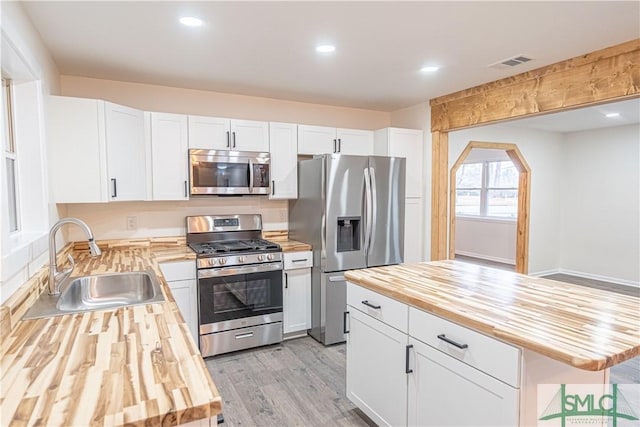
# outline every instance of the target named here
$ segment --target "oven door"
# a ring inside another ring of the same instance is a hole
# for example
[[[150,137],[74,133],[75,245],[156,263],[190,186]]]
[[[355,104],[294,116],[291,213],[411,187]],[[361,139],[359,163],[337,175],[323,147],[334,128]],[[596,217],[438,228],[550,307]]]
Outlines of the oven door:
[[[242,152],[232,151],[191,149],[189,153],[190,195],[232,195],[255,194],[268,194],[270,181],[269,176],[269,153]]]
[[[268,318],[275,313],[282,313],[283,300],[282,279],[282,262],[246,266],[198,270],[199,306],[199,317],[200,333],[204,334],[232,328],[234,324],[242,325],[234,320],[261,316]]]

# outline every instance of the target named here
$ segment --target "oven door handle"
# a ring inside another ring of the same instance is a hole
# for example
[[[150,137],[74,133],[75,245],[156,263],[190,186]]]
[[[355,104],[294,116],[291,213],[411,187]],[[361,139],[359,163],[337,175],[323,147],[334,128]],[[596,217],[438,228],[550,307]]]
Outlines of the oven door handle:
[[[254,181],[254,177],[253,162],[250,158],[249,161],[249,194],[253,194]]]
[[[273,263],[268,263],[255,265],[234,267],[216,268],[204,269],[198,270],[198,278],[203,278],[220,277],[263,272],[283,270],[283,262],[275,262]]]

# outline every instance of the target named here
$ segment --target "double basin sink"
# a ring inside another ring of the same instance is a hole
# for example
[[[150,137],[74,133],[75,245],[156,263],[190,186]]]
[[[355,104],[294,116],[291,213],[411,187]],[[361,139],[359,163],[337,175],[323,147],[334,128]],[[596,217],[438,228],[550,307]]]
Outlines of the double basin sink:
[[[165,300],[159,280],[153,270],[145,271],[103,274],[69,278],[67,283],[62,283],[60,296],[50,296],[46,289],[22,319],[32,319],[66,314],[109,309],[128,306],[163,302]]]

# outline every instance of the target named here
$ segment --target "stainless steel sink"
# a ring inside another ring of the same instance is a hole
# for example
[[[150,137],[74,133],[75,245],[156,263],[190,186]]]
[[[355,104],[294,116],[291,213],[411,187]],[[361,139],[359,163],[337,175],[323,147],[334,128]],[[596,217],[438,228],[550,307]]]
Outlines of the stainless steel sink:
[[[23,319],[38,318],[72,313],[110,309],[120,307],[161,302],[165,300],[162,292],[160,282],[152,269],[141,272],[128,272],[86,276],[71,278],[61,286],[62,291],[59,297],[49,295],[46,290],[23,317]]]

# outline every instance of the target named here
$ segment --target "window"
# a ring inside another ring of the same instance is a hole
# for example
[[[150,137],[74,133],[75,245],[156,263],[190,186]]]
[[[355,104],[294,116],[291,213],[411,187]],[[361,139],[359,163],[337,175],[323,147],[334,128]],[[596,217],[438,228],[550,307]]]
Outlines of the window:
[[[3,147],[5,166],[7,199],[8,231],[13,232],[18,231],[19,227],[18,214],[17,186],[16,171],[17,160],[15,143],[12,83],[10,79],[2,77],[2,101],[3,123]]]
[[[456,215],[469,216],[506,218],[513,219],[517,218],[519,172],[511,161],[486,161],[477,163],[469,163],[461,165],[456,173]]]

